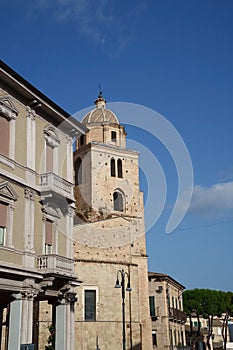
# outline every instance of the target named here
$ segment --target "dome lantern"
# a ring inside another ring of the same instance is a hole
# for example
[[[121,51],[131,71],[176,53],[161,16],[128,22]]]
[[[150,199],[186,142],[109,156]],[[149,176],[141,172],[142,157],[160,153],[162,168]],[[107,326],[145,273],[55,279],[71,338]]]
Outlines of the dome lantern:
[[[100,91],[98,97],[95,101],[96,108],[102,108],[104,109],[106,105],[106,101],[103,97],[102,95],[102,91]]]

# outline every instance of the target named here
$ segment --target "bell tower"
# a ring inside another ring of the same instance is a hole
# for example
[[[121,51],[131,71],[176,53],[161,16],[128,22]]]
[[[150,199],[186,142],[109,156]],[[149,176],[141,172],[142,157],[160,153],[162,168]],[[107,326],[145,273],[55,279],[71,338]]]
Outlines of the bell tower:
[[[138,152],[128,149],[126,145],[126,133],[124,127],[120,124],[116,115],[110,110],[106,108],[106,101],[100,92],[95,102],[95,108],[86,114],[81,123],[87,130],[85,134],[77,140],[77,146],[74,155],[75,183],[76,213],[74,231],[74,245],[77,274],[83,282],[82,287],[77,290],[84,311],[79,310],[77,317],[80,325],[88,335],[88,348],[94,348],[95,342],[91,338],[93,334],[98,335],[101,350],[114,349],[121,350],[121,329],[118,324],[122,321],[120,294],[114,288],[116,274],[119,269],[125,270],[130,277],[132,290],[127,297],[126,306],[127,340],[128,344],[127,349],[132,345],[135,350],[141,348],[150,350],[152,346],[151,341],[151,326],[149,314],[147,264],[145,237],[143,193],[140,191],[139,178]],[[94,323],[85,322],[85,309],[88,305],[84,294],[92,297]],[[83,341],[80,332],[77,327],[78,342]],[[102,325],[109,323],[109,328]]]
[[[139,186],[138,159],[138,153],[132,150],[126,149],[126,133],[124,128],[119,122],[115,114],[106,108],[106,102],[101,92],[95,102],[96,108],[91,111],[83,118],[82,123],[88,130],[77,142],[77,149],[74,157],[76,206],[78,215],[89,221],[97,220],[101,217],[106,217],[116,214],[135,216],[143,210],[143,201]]]

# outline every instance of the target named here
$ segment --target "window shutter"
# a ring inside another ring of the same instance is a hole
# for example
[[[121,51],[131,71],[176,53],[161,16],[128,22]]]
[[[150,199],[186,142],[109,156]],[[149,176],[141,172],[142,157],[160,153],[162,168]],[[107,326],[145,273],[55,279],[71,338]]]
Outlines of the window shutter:
[[[150,313],[150,315],[151,317],[156,316],[155,309],[155,300],[154,296],[149,296]]]
[[[5,118],[0,116],[0,153],[6,156],[10,155],[9,154],[9,121]]]
[[[0,226],[2,227],[6,227],[7,225],[7,213],[8,205],[1,203],[0,204]]]
[[[51,146],[47,145],[46,146],[46,172],[53,172],[53,148]]]
[[[45,244],[50,245],[52,246],[52,242],[53,230],[53,224],[52,222],[47,220],[46,223],[46,231],[45,240]]]

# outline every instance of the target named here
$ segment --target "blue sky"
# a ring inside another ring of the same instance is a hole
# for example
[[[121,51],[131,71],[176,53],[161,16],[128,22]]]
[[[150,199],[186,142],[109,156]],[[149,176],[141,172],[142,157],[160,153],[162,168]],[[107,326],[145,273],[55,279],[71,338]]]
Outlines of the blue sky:
[[[189,211],[177,229],[169,235],[164,232],[177,194],[177,175],[174,163],[164,146],[156,139],[131,126],[127,126],[128,138],[136,140],[154,153],[162,166],[167,182],[167,198],[164,210],[158,221],[147,234],[149,269],[170,274],[188,288],[198,287],[233,290],[233,250],[233,140],[232,136],[233,124],[233,0],[136,0],[132,1],[114,0],[39,0],[29,1],[17,0],[0,1],[0,21],[2,29],[1,44],[1,59],[63,108],[72,114],[93,104],[98,92],[98,84],[102,84],[104,95],[109,102],[127,102],[140,104],[159,112],[170,121],[183,138],[192,160],[194,175],[194,194]],[[142,188],[147,196],[147,169],[143,169]],[[155,203],[159,193],[152,193]]]

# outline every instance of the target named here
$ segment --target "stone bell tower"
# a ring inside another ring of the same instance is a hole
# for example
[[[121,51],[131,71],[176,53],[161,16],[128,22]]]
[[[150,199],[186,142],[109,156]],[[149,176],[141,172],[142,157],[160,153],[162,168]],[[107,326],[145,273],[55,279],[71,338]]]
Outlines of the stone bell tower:
[[[124,127],[120,124],[116,115],[106,108],[106,102],[101,91],[95,102],[95,108],[85,115],[82,121],[82,126],[86,128],[86,133],[79,138],[74,156],[76,212],[74,232],[74,244],[77,274],[83,283],[77,292],[78,296],[78,301],[76,313],[77,321],[77,343],[83,344],[79,349],[94,349],[96,337],[98,337],[101,350],[113,349],[120,350],[122,333],[121,328],[122,317],[121,308],[121,293],[114,287],[117,271],[123,270],[129,273],[132,292],[126,293],[126,337],[127,349],[151,349],[151,327],[149,315],[147,271],[147,262],[145,238],[143,194],[140,190],[139,179],[138,152],[126,148],[126,133]]]

